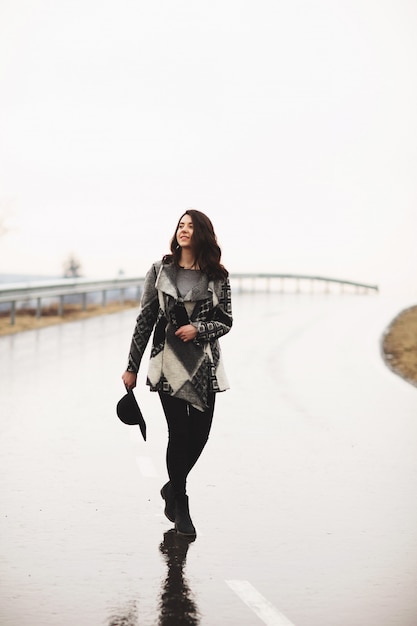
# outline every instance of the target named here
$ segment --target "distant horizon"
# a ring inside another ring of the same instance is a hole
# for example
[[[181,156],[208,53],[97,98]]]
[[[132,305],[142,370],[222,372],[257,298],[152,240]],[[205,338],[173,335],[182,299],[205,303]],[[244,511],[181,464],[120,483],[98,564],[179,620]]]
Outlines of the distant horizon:
[[[97,276],[93,274],[87,274],[83,272],[76,276],[66,276],[63,274],[52,274],[33,272],[0,272],[0,278],[4,278],[16,276],[27,277],[52,278],[50,279],[82,278],[102,280],[120,277],[137,278],[144,278],[146,273],[133,273],[120,272],[113,275]],[[232,271],[228,274],[236,276],[242,275],[255,276],[285,276],[289,278],[322,278],[332,280],[357,282],[369,285],[377,285],[377,283],[368,282],[355,278],[351,278],[343,276],[337,276],[326,274],[314,274],[289,272],[239,271]]]
[[[327,274],[312,274],[292,272],[260,272],[234,271],[230,272],[231,279],[240,275],[256,276],[261,275],[278,276],[283,275],[288,277],[287,280],[295,279],[304,277],[307,280],[311,278],[326,279],[344,282],[342,281],[366,285],[371,288],[376,287],[380,293],[412,297],[414,296],[417,303],[417,287],[412,288],[405,285],[397,289],[393,289],[378,283],[367,281],[357,277],[338,276]],[[66,277],[62,274],[21,273],[4,273],[0,272],[0,285],[14,282],[19,283],[35,281],[55,281],[80,279],[93,280],[111,280],[124,277],[127,278],[144,278],[147,272],[132,274],[125,273],[102,276],[82,273],[76,277]]]

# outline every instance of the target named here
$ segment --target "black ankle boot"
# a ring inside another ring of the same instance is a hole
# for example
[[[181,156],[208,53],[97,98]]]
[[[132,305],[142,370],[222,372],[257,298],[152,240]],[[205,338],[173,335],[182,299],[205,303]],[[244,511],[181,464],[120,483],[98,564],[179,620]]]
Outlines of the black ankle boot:
[[[180,534],[192,536],[196,536],[196,530],[192,522],[189,511],[188,496],[184,494],[176,495],[175,502],[176,505],[175,510],[175,527],[176,531]]]
[[[160,494],[161,492],[161,496],[165,501],[165,505],[164,514],[171,522],[175,522],[175,509],[176,511],[175,502],[175,495],[170,480],[161,488]]]

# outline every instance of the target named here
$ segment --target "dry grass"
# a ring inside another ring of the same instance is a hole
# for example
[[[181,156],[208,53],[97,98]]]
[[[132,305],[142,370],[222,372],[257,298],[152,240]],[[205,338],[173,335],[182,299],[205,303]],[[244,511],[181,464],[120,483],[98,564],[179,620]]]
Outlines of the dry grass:
[[[10,335],[23,331],[38,329],[44,327],[97,316],[119,312],[130,308],[139,307],[138,302],[129,300],[123,303],[113,302],[108,303],[105,307],[98,305],[89,305],[86,310],[82,309],[81,305],[73,305],[69,304],[65,305],[63,315],[59,317],[57,306],[53,306],[42,309],[42,314],[40,318],[36,319],[36,314],[34,309],[20,309],[17,311],[14,325],[10,325],[10,312],[0,312],[0,336]]]
[[[401,312],[391,323],[383,337],[382,348],[384,359],[389,368],[412,384],[417,385],[417,306],[414,306]]]

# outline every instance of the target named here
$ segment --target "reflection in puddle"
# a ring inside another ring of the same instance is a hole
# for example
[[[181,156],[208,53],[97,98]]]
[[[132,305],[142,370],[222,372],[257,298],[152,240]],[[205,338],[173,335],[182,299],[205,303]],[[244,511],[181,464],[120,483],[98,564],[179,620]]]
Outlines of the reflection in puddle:
[[[168,569],[166,578],[163,583],[161,593],[159,607],[159,626],[169,626],[198,625],[200,622],[197,606],[192,596],[192,593],[184,576],[184,571],[187,553],[190,543],[194,541],[196,537],[188,537],[177,534],[175,530],[171,529],[165,533],[163,541],[160,545],[160,551],[164,556]]]
[[[188,537],[177,534],[174,528],[164,533],[163,540],[160,544],[159,549],[163,556],[167,566],[167,574],[162,583],[158,605],[157,616],[152,615],[152,624],[158,624],[158,626],[199,626],[200,618],[198,609],[184,574],[187,553],[191,542],[195,541],[195,537]],[[142,622],[142,617],[139,619],[138,600],[132,600],[125,607],[113,610],[106,626],[139,626]]]
[[[137,613],[136,603],[132,602],[120,615],[116,614],[112,615],[109,621],[108,626],[136,626],[138,614]]]

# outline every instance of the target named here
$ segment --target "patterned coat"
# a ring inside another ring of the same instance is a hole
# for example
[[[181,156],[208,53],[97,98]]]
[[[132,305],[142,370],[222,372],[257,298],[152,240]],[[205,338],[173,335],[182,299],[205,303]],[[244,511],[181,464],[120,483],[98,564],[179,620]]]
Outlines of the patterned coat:
[[[228,333],[232,325],[231,294],[229,280],[209,280],[206,274],[201,272],[200,280],[182,299],[176,287],[177,267],[173,264],[164,264],[160,261],[154,263],[146,275],[139,313],[131,344],[127,370],[138,373],[141,360],[153,329],[155,327],[148,371],[147,383],[152,391],[162,391],[187,401],[200,410],[207,408],[208,393],[227,390],[229,386],[224,370],[218,338]],[[179,326],[184,325],[184,314],[187,323],[192,323],[197,329],[197,336],[193,341],[184,342],[174,335]]]

